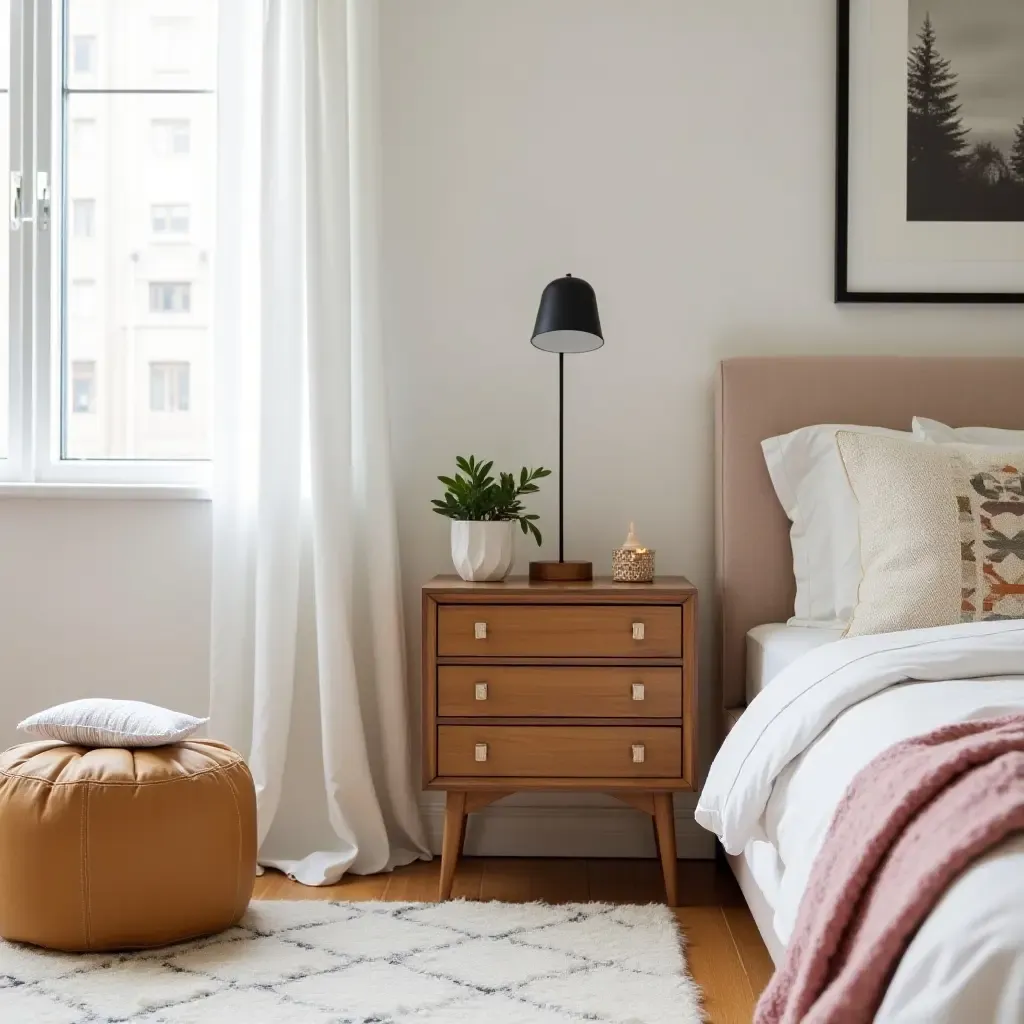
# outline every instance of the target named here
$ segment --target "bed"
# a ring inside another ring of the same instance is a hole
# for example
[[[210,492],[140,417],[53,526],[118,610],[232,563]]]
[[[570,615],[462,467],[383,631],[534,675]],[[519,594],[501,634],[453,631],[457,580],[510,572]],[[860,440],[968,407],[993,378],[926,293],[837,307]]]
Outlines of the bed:
[[[816,423],[849,423],[908,430],[912,416],[924,416],[956,426],[983,425],[1024,431],[1024,358],[771,357],[725,360],[719,367],[716,406],[716,539],[722,735],[740,722],[746,706],[791,665],[839,659],[841,630],[803,629],[784,624],[793,613],[794,578],[788,521],[773,490],[760,445],[761,440]],[[905,736],[918,718],[922,731],[942,722],[943,709],[967,701],[994,710],[1024,709],[1024,666],[1013,651],[992,663],[993,675],[966,688],[946,678],[963,653],[951,654],[925,695],[910,686],[893,686],[843,714],[775,779],[753,839],[728,859],[772,959],[778,964],[810,862],[798,849],[819,843],[833,807],[849,780],[874,750]],[[1024,901],[1024,837],[1017,836],[996,856],[968,870],[939,907],[914,939],[892,981],[879,1020],[1023,1020],[1024,963],[1011,964],[1012,980],[1001,982],[1017,1005],[988,1006],[978,1017],[970,968],[948,960],[942,931],[961,913],[980,915],[978,900],[994,887],[1008,886]],[[1010,899],[1011,915],[1005,923],[994,910],[980,929],[1017,929],[1008,944],[1024,950],[1024,916]],[[874,647],[893,646],[885,636]],[[781,849],[788,841],[788,865]],[[1003,933],[991,941],[1006,945]],[[892,726],[879,728],[880,716]]]

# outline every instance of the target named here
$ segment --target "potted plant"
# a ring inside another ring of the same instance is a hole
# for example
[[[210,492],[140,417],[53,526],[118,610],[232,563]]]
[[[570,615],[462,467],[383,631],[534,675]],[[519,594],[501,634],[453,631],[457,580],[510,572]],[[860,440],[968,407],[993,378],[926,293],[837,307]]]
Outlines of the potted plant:
[[[503,580],[509,573],[513,560],[514,526],[518,522],[524,534],[532,534],[539,546],[542,540],[536,521],[540,517],[525,512],[521,496],[540,491],[535,481],[551,475],[546,468],[529,469],[522,467],[517,484],[514,474],[500,472],[497,482],[491,474],[493,462],[478,462],[473,455],[467,458],[456,457],[458,471],[454,477],[438,476],[446,489],[442,499],[433,499],[434,512],[451,519],[451,547],[454,566],[464,580],[473,582]]]

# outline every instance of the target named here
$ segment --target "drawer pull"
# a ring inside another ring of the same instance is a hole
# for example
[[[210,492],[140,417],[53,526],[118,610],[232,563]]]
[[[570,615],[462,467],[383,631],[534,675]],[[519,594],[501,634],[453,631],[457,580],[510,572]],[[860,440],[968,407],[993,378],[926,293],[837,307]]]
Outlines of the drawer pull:
[[[634,682],[632,685],[632,701],[643,701],[645,698],[645,687],[643,683],[639,682]]]
[[[487,639],[487,622],[476,622],[474,625],[474,631],[475,639]]]
[[[632,625],[632,638],[635,640],[644,640],[645,636],[645,630],[643,622],[634,622]]]
[[[486,743],[477,743],[475,746],[475,762],[486,762],[488,757],[488,747]]]
[[[487,682],[477,682],[474,688],[475,700],[480,701],[486,701],[488,698],[488,686]]]
[[[645,760],[645,748],[644,744],[632,744],[632,762],[635,764],[642,764]]]

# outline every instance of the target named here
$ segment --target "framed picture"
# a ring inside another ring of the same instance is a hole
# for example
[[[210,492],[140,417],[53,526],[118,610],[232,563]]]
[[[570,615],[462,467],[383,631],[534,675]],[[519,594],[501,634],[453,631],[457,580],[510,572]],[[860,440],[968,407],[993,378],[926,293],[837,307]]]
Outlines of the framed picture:
[[[837,74],[836,302],[1024,302],[1024,0],[838,0]]]

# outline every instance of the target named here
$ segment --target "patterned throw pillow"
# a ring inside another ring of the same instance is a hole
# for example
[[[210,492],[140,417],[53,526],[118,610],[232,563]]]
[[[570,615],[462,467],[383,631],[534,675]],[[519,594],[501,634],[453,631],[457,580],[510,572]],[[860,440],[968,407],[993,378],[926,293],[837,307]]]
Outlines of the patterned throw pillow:
[[[1024,618],[1024,451],[1007,451],[972,445],[926,445],[870,435],[840,432],[836,439],[852,489],[858,501],[863,576],[848,636],[975,621]]]

